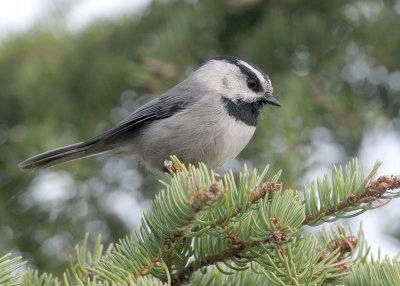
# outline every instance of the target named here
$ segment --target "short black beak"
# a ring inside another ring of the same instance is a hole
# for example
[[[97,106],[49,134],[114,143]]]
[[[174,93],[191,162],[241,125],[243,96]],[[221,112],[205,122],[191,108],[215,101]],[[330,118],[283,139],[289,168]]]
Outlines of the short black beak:
[[[281,107],[282,106],[273,96],[269,95],[268,94],[265,98],[265,100],[267,103],[272,105]]]

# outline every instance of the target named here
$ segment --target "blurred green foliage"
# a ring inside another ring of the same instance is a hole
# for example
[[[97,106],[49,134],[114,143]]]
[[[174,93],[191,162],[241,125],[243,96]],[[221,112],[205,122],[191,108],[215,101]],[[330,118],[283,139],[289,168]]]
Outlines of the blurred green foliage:
[[[365,127],[399,117],[400,102],[400,58],[400,33],[394,32],[400,21],[398,1],[310,1],[206,0],[202,1],[153,1],[143,13],[122,17],[114,21],[98,21],[81,32],[71,33],[61,25],[36,29],[10,38],[0,44],[0,253],[20,252],[34,267],[59,274],[74,246],[87,232],[101,232],[108,241],[116,241],[133,228],[115,212],[109,210],[111,204],[117,204],[110,195],[120,196],[140,191],[144,196],[136,195],[138,203],[146,204],[145,197],[150,198],[160,189],[154,176],[132,160],[122,160],[103,156],[63,165],[46,172],[21,172],[17,166],[20,161],[35,154],[91,137],[111,127],[130,112],[183,79],[209,57],[217,55],[235,55],[259,65],[271,77],[275,95],[284,108],[267,108],[252,141],[239,157],[259,167],[269,163],[276,170],[283,169],[283,181],[298,187],[299,180],[315,162],[309,159],[314,153],[320,136],[331,141],[344,152],[334,161],[340,163],[357,154]],[[63,182],[58,196],[52,192],[56,182]]]

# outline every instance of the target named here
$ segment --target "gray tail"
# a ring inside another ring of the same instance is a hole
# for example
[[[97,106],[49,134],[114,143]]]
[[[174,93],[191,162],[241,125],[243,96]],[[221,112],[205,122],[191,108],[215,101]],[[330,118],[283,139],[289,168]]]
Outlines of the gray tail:
[[[40,169],[49,167],[57,164],[90,156],[105,151],[95,147],[98,140],[89,140],[89,141],[77,143],[49,151],[32,157],[27,159],[19,164],[20,169]]]

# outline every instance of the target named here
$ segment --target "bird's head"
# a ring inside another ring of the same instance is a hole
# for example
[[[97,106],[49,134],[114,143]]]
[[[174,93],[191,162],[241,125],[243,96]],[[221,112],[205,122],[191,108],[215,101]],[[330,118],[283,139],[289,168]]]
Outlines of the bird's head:
[[[241,102],[246,103],[255,104],[260,110],[267,104],[278,106],[282,106],[273,96],[273,89],[269,77],[259,68],[253,64],[232,56],[219,56],[212,58],[196,71],[196,77],[204,83],[212,92],[221,96],[227,100],[237,103]]]

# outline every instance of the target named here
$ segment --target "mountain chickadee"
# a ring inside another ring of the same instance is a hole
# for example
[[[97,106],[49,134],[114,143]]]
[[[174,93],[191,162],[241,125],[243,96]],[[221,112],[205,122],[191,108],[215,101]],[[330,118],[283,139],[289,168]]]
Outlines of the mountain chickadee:
[[[85,157],[108,151],[134,154],[150,169],[161,171],[165,170],[164,161],[174,154],[185,164],[203,162],[210,168],[216,169],[236,157],[248,143],[255,131],[259,114],[262,109],[266,104],[282,106],[272,95],[273,90],[269,77],[258,67],[248,62],[232,56],[219,56],[210,59],[186,79],[155,99],[142,106],[123,121],[113,128],[100,135],[89,140],[52,150],[32,157],[18,164],[23,169],[36,169],[49,167],[60,163]]]

